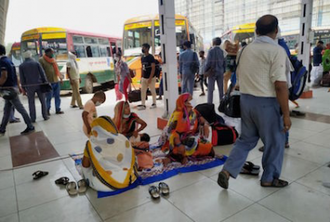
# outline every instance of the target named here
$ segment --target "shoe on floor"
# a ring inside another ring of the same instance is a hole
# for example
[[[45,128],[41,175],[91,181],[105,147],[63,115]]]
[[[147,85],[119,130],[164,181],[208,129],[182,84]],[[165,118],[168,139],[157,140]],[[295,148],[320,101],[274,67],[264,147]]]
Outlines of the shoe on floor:
[[[49,120],[49,117],[48,116],[44,118],[45,121]]]
[[[4,136],[6,132],[5,129],[4,131],[0,131],[0,136]]]
[[[25,135],[35,131],[35,128],[34,127],[30,128],[28,126],[23,132],[22,130],[21,135]]]
[[[75,105],[72,105],[69,107],[73,108],[77,108],[79,106]]]
[[[138,105],[137,108],[139,110],[145,110],[146,108],[146,106],[144,105]]]
[[[81,110],[84,109],[84,106],[78,108]]]
[[[51,115],[49,110],[48,112],[47,110],[47,115],[50,116]]]
[[[228,189],[229,183],[228,184],[229,179],[224,171],[221,171],[218,176],[217,182],[219,186],[225,189]]]
[[[162,100],[162,97],[160,96],[155,100]]]
[[[157,105],[153,103],[150,108],[150,109],[154,109],[157,108]]]
[[[205,93],[201,93],[200,96],[205,96]]]
[[[57,111],[56,114],[64,114],[64,112],[62,111]]]
[[[9,123],[17,123],[21,122],[20,119],[15,117],[15,118],[9,121]]]

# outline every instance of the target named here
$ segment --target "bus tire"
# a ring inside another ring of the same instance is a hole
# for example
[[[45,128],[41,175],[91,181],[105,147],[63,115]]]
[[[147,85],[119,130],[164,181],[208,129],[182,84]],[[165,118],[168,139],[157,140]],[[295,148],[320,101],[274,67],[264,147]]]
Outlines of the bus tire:
[[[88,93],[93,93],[93,79],[91,75],[87,75],[85,79],[85,85],[83,89],[83,92]]]

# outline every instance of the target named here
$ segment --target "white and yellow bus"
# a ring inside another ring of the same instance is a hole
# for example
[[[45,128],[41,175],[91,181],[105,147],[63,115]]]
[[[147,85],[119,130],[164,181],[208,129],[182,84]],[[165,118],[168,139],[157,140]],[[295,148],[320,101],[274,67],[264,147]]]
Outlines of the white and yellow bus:
[[[159,15],[149,15],[145,16],[135,17],[127,20],[124,25],[123,40],[123,46],[124,56],[128,65],[130,69],[134,70],[136,74],[135,78],[132,79],[132,83],[135,88],[140,88],[141,70],[141,51],[143,43],[147,43],[151,46],[150,53],[154,55],[159,55],[161,49],[160,30]],[[203,39],[193,27],[187,18],[183,16],[179,15],[175,15],[176,43],[178,53],[180,52],[183,43],[188,40],[192,42],[192,48],[196,51],[203,49]],[[156,88],[158,88],[158,84],[156,84]]]
[[[37,61],[44,53],[44,50],[49,47],[54,49],[57,62],[64,80],[61,86],[61,90],[67,90],[71,88],[66,71],[66,63],[68,59],[68,51],[75,51],[77,54],[77,62],[79,67],[81,79],[81,83],[80,87],[87,93],[93,93],[93,85],[106,83],[115,81],[114,66],[114,54],[119,50],[121,50],[121,38],[98,34],[78,31],[54,27],[42,27],[29,30],[23,33],[21,39],[21,51],[30,50]]]

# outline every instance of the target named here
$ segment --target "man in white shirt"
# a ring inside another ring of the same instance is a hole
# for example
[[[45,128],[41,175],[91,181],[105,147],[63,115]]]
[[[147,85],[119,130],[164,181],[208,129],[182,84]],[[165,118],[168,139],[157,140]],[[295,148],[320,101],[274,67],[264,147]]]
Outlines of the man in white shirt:
[[[70,84],[72,89],[72,93],[71,108],[75,108],[80,107],[78,108],[83,109],[84,107],[82,103],[80,94],[79,90],[81,81],[78,65],[76,59],[76,53],[74,52],[69,52],[68,54],[68,58],[69,60],[66,65],[67,65],[67,73],[70,80]],[[77,106],[76,104],[77,101]]]
[[[261,180],[261,186],[266,187],[284,187],[288,185],[287,181],[279,179],[281,171],[284,153],[285,132],[289,130],[291,126],[288,103],[288,93],[286,75],[286,60],[287,56],[284,50],[275,41],[278,30],[278,21],[276,17],[271,15],[265,15],[258,19],[256,23],[256,28],[257,38],[249,45],[245,49],[242,54],[237,72],[237,76],[239,81],[241,94],[241,115],[242,127],[241,134],[229,156],[223,168],[218,177],[218,183],[222,188],[227,189],[230,176],[236,178],[244,164],[249,153],[256,145],[260,137],[264,145],[264,151],[262,160],[262,164],[264,171]]]

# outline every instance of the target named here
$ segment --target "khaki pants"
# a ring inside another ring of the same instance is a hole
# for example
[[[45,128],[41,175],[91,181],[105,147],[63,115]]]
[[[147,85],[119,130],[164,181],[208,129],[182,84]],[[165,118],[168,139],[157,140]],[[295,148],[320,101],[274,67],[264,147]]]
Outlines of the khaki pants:
[[[77,102],[77,104],[79,108],[83,107],[79,90],[79,86],[80,84],[79,79],[75,80],[72,80],[71,86],[72,88],[72,97],[71,104],[72,106],[76,105],[76,100]]]
[[[148,80],[149,79],[143,78],[141,78],[141,99],[142,105],[145,105],[145,102],[147,90],[149,88],[151,92],[153,101],[153,104],[156,104],[156,91],[155,86],[156,82],[156,78],[154,77],[149,85]]]
[[[228,83],[231,77],[232,73],[230,70],[228,72],[227,70],[224,74],[224,93],[226,93],[228,89]]]

